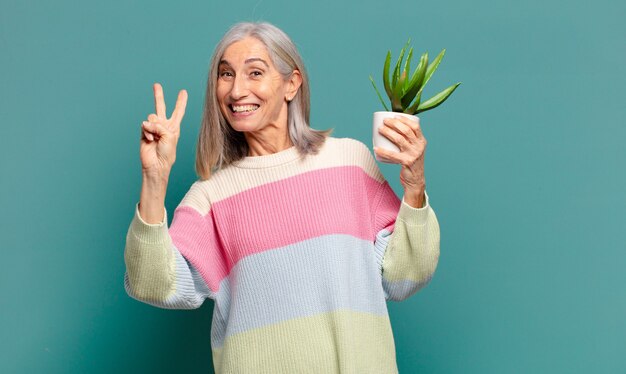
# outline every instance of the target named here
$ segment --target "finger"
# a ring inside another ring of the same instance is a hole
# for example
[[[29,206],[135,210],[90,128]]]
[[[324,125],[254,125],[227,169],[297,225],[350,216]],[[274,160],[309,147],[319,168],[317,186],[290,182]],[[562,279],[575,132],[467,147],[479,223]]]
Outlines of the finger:
[[[143,121],[142,124],[142,131],[150,133],[153,131],[153,127],[151,122],[145,121]]]
[[[394,117],[398,119],[411,128],[416,135],[417,138],[423,137],[422,131],[421,130],[420,121],[419,117],[415,117],[416,119],[409,118],[402,116],[401,116]]]
[[[394,163],[407,166],[410,165],[410,159],[405,154],[398,152],[391,151],[384,148],[376,147],[373,150],[377,153],[378,157],[388,162]]]
[[[391,163],[400,163],[392,158],[393,157],[392,153],[396,153],[379,147],[374,147],[374,151],[378,159],[384,162]]]
[[[399,133],[410,143],[415,143],[417,137],[415,133],[414,128],[406,123],[398,117],[397,118],[385,119],[384,124],[393,129],[398,133]],[[404,119],[408,122],[409,120]]]
[[[151,141],[155,140],[154,139],[153,135],[147,131],[145,130],[143,130],[143,134],[146,140]]]
[[[166,108],[162,86],[158,83],[155,83],[153,86],[156,112],[157,116],[163,119],[166,119]]]
[[[143,121],[142,126],[142,130],[147,134],[152,135],[152,139],[154,139],[154,134],[158,134],[157,132],[156,125],[157,124],[146,121]],[[150,137],[146,136],[147,139],[150,139],[148,138]]]
[[[159,118],[156,114],[152,113],[147,118],[147,120],[148,122],[157,123],[159,122]]]
[[[145,140],[149,142],[155,139],[152,133],[150,132],[149,127],[149,122],[145,121],[143,121],[141,127],[141,140],[145,139]]]
[[[172,118],[179,126],[185,113],[186,106],[188,97],[187,91],[182,89],[179,93],[176,104],[175,108],[172,114]]]
[[[169,132],[164,126],[159,123],[150,122],[144,121],[142,124],[143,128],[149,132],[153,134],[155,134],[159,137],[169,133]]]
[[[413,120],[413,119],[402,116],[395,117],[400,119],[402,123],[411,128],[413,133],[415,137],[410,140],[411,144],[415,145],[416,144],[423,146],[425,148],[427,141],[424,136],[422,132],[419,117],[416,117],[417,120]]]
[[[388,119],[384,119],[384,125],[379,128],[379,133],[386,137],[388,139],[394,144],[401,150],[407,149],[410,145],[409,141],[402,134],[398,133],[397,129],[389,124]]]

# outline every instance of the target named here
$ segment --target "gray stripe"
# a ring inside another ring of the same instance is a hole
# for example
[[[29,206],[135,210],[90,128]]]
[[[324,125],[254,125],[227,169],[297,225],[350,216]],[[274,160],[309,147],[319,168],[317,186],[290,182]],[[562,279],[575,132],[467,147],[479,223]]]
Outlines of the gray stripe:
[[[230,274],[220,285],[220,289],[216,298],[212,330],[212,348],[222,347],[225,337],[255,328],[289,319],[322,313],[344,308],[381,315],[388,315],[377,256],[372,242],[347,235],[328,235],[248,256],[238,262],[232,269]]]
[[[380,275],[382,273],[384,256],[387,247],[392,237],[393,232],[386,229],[382,229],[377,233],[374,245],[375,249],[376,260],[379,266]]]
[[[230,300],[231,294],[229,277],[226,277],[221,281],[218,293],[216,295],[213,313],[211,332],[211,336],[212,348],[221,347],[225,338],[226,328],[230,310]]]
[[[393,281],[389,281],[383,277],[382,281],[385,292],[385,296],[386,300],[401,301],[406,299],[415,293],[428,284],[432,277],[432,275],[427,278],[419,282],[408,280]]]
[[[199,273],[182,255],[174,246],[173,248],[176,260],[176,294],[178,294],[177,300],[167,300],[174,303],[177,309],[194,309],[200,307],[206,298],[212,298],[213,294],[210,290],[202,277]]]

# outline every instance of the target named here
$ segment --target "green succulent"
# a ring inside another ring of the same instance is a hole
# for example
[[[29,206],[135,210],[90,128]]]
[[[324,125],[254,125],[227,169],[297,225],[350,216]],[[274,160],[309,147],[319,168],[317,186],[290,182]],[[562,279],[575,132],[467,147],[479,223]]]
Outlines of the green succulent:
[[[383,71],[383,81],[385,90],[391,102],[392,112],[401,112],[413,115],[435,108],[444,102],[454,91],[461,83],[461,82],[452,85],[426,101],[421,102],[421,98],[423,89],[437,68],[445,53],[445,49],[442,50],[432,63],[428,64],[428,52],[421,55],[419,63],[412,76],[410,74],[410,66],[414,48],[410,47],[403,69],[401,69],[405,52],[410,42],[410,37],[406,44],[401,51],[399,57],[390,77],[389,73],[391,58],[391,51],[387,53]],[[370,79],[375,90],[381,102],[386,110],[389,111],[371,75]]]

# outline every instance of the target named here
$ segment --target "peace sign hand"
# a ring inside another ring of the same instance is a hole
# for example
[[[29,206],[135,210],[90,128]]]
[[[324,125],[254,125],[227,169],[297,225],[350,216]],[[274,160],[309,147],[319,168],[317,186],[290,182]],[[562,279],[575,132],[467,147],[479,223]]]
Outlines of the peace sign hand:
[[[176,148],[180,133],[180,124],[184,116],[187,100],[187,91],[182,89],[179,93],[175,108],[169,120],[166,115],[166,109],[162,87],[158,82],[153,85],[156,114],[153,113],[148,116],[147,121],[142,122],[142,133],[140,145],[140,154],[143,174],[167,179],[176,158]]]

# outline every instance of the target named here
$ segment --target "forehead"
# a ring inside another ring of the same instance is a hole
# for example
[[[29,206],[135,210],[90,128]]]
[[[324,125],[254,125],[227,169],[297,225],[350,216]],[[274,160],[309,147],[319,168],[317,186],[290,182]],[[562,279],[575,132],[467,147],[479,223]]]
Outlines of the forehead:
[[[257,39],[252,37],[247,37],[243,39],[233,43],[228,46],[223,54],[222,59],[231,64],[243,64],[247,59],[256,58],[260,58],[264,60],[269,64],[271,63],[267,49],[263,43]]]

